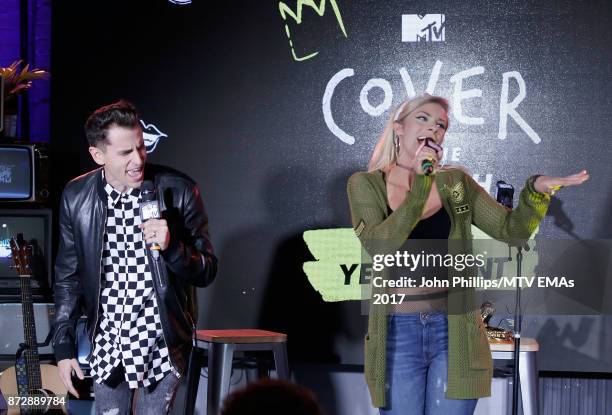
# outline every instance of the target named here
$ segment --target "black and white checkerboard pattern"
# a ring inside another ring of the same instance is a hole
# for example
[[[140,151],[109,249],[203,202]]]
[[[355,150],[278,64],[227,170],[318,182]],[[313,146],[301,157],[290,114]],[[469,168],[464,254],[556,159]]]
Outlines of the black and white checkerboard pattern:
[[[141,222],[139,210],[140,193],[138,189],[130,189],[122,195],[107,183],[105,189],[108,195],[108,207],[102,264],[100,308],[101,313],[99,326],[94,341],[94,348],[90,364],[96,381],[100,383],[107,379],[113,369],[122,362],[125,369],[126,379],[130,388],[146,387],[160,380],[168,373],[172,371],[166,345],[163,336],[151,273],[149,267],[142,233],[138,226]]]

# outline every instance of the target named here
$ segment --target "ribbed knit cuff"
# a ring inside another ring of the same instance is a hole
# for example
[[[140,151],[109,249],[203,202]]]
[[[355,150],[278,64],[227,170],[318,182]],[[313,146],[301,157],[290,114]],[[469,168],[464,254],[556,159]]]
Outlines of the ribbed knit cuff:
[[[428,175],[430,176],[416,174],[414,177],[411,190],[408,193],[411,197],[419,199],[426,200],[429,195],[431,188],[435,175]]]
[[[528,178],[525,186],[529,191],[528,197],[530,201],[537,204],[550,202],[551,198],[551,194],[538,192],[535,188],[534,184],[536,180],[541,175],[535,175]]]

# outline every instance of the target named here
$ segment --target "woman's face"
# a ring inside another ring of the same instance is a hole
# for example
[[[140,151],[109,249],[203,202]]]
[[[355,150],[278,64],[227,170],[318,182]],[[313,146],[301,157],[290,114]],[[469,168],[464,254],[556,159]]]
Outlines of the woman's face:
[[[394,130],[400,141],[400,154],[407,151],[409,156],[414,157],[420,145],[426,138],[430,138],[439,145],[442,145],[448,124],[448,118],[447,113],[442,106],[434,102],[430,102],[419,107],[398,122],[394,122]]]

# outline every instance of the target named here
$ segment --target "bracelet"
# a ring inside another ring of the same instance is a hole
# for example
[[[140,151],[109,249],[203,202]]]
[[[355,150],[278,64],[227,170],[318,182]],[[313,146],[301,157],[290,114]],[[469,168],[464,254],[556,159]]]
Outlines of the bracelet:
[[[563,186],[561,185],[555,185],[553,186],[549,186],[549,194],[552,196],[554,196],[557,191],[563,188]]]

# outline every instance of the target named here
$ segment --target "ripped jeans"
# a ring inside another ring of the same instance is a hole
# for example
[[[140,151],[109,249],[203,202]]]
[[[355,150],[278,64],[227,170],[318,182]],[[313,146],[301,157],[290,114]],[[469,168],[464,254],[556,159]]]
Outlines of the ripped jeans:
[[[448,323],[446,311],[432,313],[409,313],[393,314],[389,315],[386,347],[387,407],[380,410],[381,415],[473,415],[478,399],[449,399],[445,397],[447,385],[448,355]]]
[[[127,415],[132,413],[132,403],[134,403],[134,414],[141,415],[164,415],[168,414],[173,402],[178,385],[180,381],[174,373],[170,373],[161,380],[152,386],[135,389],[130,389],[127,382],[124,380],[115,385],[111,386],[104,383],[100,384],[94,381],[95,407],[96,415]]]

